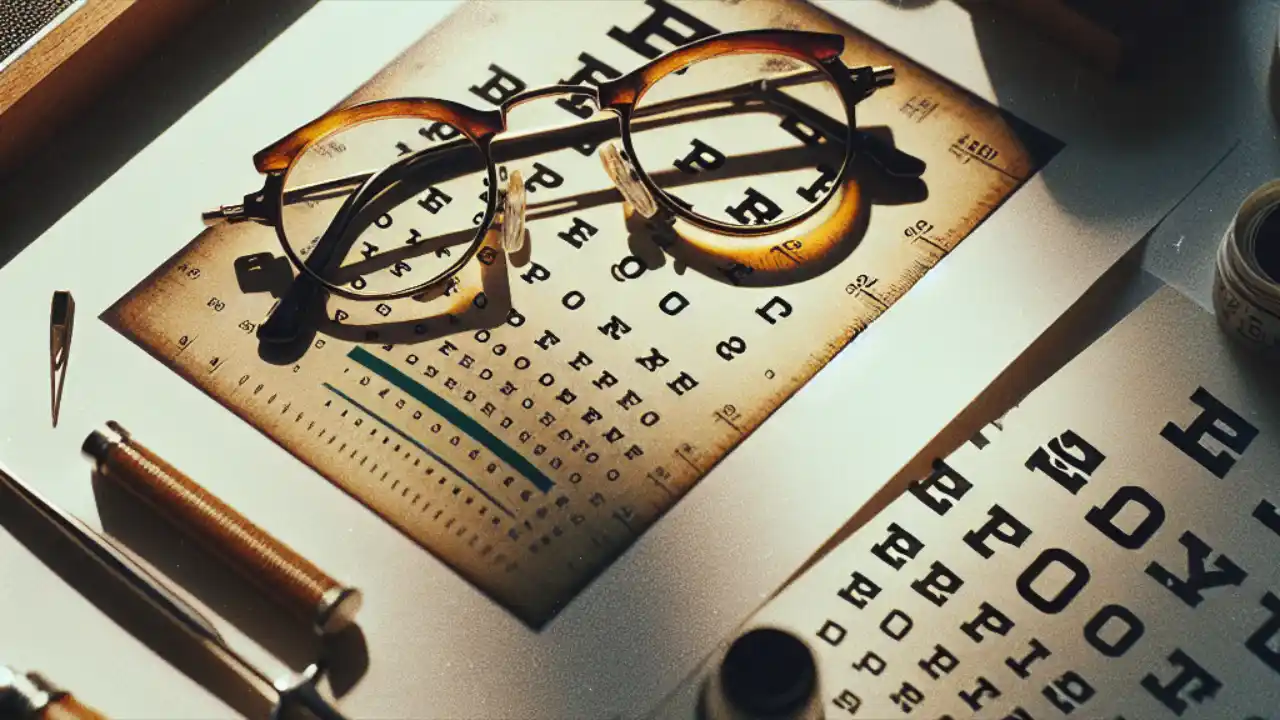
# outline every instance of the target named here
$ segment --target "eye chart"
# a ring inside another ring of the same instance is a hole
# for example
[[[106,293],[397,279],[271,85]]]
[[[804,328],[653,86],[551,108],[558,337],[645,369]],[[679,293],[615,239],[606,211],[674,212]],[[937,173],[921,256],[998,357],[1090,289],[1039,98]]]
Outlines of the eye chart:
[[[468,3],[346,101],[405,96],[439,97],[490,109],[522,89],[557,83],[596,83],[637,67],[677,45],[731,29],[786,28],[840,33],[847,39],[843,59],[850,67],[892,65],[898,81],[857,105],[859,127],[927,165],[923,176],[904,186],[858,170],[852,197],[861,198],[860,212],[804,236],[752,238],[713,246],[660,238],[624,206],[591,150],[568,148],[502,166],[522,174],[530,205],[525,248],[509,257],[496,251],[494,237],[442,296],[377,302],[329,298],[325,319],[300,355],[283,359],[262,351],[254,332],[289,284],[291,270],[273,229],[248,223],[211,228],[198,236],[106,312],[102,319],[408,535],[532,628],[541,627],[678,501],[717,462],[940,261],[1060,150],[1062,144],[803,2],[608,2],[609,13],[577,11],[546,18],[537,3]],[[520,129],[573,122],[580,108],[542,101],[515,109],[510,122]],[[697,138],[667,158],[672,164],[706,164],[727,136]],[[441,130],[422,122],[389,144],[414,147]],[[801,144],[806,130],[784,116],[767,131]],[[764,201],[747,197],[736,214],[758,212]],[[420,200],[423,213],[444,200],[428,192]],[[238,201],[211,197],[210,206]],[[415,231],[397,224],[388,233]]]
[[[1038,720],[1072,717],[1158,720],[1185,718],[1273,719],[1280,715],[1280,485],[1273,474],[1280,461],[1274,372],[1219,330],[1213,316],[1171,289],[1163,289],[995,425],[986,428],[769,603],[749,624],[787,629],[805,641],[817,656],[827,717]]]

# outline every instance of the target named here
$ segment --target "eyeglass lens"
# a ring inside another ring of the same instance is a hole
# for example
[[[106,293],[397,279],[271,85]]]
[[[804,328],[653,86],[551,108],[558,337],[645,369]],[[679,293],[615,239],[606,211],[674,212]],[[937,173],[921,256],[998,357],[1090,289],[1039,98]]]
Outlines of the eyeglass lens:
[[[629,128],[636,161],[657,187],[673,201],[704,220],[731,226],[771,226],[787,222],[825,200],[831,193],[846,156],[847,111],[838,87],[826,73],[800,60],[774,53],[746,53],[721,56],[697,62],[658,80],[639,99]]]
[[[382,296],[437,281],[451,269],[477,239],[487,206],[487,164],[482,150],[453,127],[416,118],[379,119],[343,129],[304,151],[287,173],[281,215],[282,232],[289,247],[320,278],[356,295]],[[340,212],[351,213],[336,224]],[[325,235],[340,230],[342,236]]]

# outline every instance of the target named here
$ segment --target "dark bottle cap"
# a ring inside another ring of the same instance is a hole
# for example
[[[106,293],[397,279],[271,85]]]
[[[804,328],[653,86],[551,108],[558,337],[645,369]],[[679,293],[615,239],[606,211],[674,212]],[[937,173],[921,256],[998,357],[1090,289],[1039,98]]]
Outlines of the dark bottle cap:
[[[808,646],[794,635],[774,628],[756,628],[737,638],[727,652],[720,666],[721,689],[728,703],[744,714],[768,717],[777,717],[804,710],[816,691],[817,671],[815,660]]]

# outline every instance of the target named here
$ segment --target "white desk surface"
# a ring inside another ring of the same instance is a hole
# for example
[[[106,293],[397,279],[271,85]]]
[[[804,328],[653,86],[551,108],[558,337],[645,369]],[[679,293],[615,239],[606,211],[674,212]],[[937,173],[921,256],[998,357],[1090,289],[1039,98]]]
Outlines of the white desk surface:
[[[337,684],[362,674],[340,703],[352,717],[598,717],[642,714],[665,696],[871,493],[936,433],[1234,146],[1216,171],[1150,237],[1144,267],[1208,305],[1211,251],[1242,196],[1275,173],[1277,150],[1264,96],[1278,9],[1270,0],[1239,0],[1193,38],[1156,92],[1111,87],[1016,28],[979,24],[949,2],[898,4],[848,0],[824,3],[830,10],[1067,141],[1069,148],[881,321],[786,405],[542,634],[533,633],[499,612],[435,560],[262,436],[97,321],[96,316],[197,231],[199,211],[258,187],[248,157],[264,143],[330,107],[451,10],[453,2],[321,2],[57,222],[0,272],[0,301],[7,307],[11,342],[0,363],[0,395],[9,411],[0,420],[0,455],[5,465],[70,511],[99,526],[115,512],[117,532],[150,547],[173,541],[163,530],[130,526],[128,509],[95,493],[77,449],[86,432],[113,417],[232,504],[335,575],[363,587],[368,599],[360,620],[367,660],[349,638]],[[20,511],[0,511],[0,662],[47,673],[114,718],[229,717],[263,708],[109,588]],[[255,640],[297,666],[314,647],[221,575],[178,546],[161,569],[192,584],[237,646]],[[47,302],[55,288],[75,291],[79,315],[61,424],[48,426]],[[913,383],[910,373],[928,366],[927,353],[904,353],[922,335],[948,351],[956,371],[944,381]],[[816,433],[844,451],[769,455],[768,445],[801,446]],[[893,409],[873,423],[849,415],[852,396]],[[785,478],[805,478],[807,494],[788,493]],[[849,478],[847,452],[858,458],[859,483]]]

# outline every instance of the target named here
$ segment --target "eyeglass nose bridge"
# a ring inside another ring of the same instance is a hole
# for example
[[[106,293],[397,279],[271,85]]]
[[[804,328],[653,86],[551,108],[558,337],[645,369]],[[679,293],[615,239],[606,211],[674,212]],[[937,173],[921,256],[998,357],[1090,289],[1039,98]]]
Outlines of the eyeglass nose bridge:
[[[597,110],[601,108],[599,88],[587,85],[557,84],[526,90],[516,94],[504,101],[499,107],[505,125],[509,112],[517,106],[531,101],[548,97],[563,96],[586,96]]]
[[[657,215],[659,209],[652,195],[639,180],[637,171],[614,142],[607,142],[601,145],[598,153],[608,175],[625,200],[646,218],[651,218]],[[588,85],[558,84],[524,91],[509,98],[498,107],[505,127],[509,111],[522,104],[543,98],[561,96],[587,97],[597,111],[601,109],[600,88]],[[503,208],[504,241],[518,242],[516,235],[523,230],[524,203],[522,196],[517,203],[506,202]],[[510,195],[509,191],[504,194],[504,201]]]

